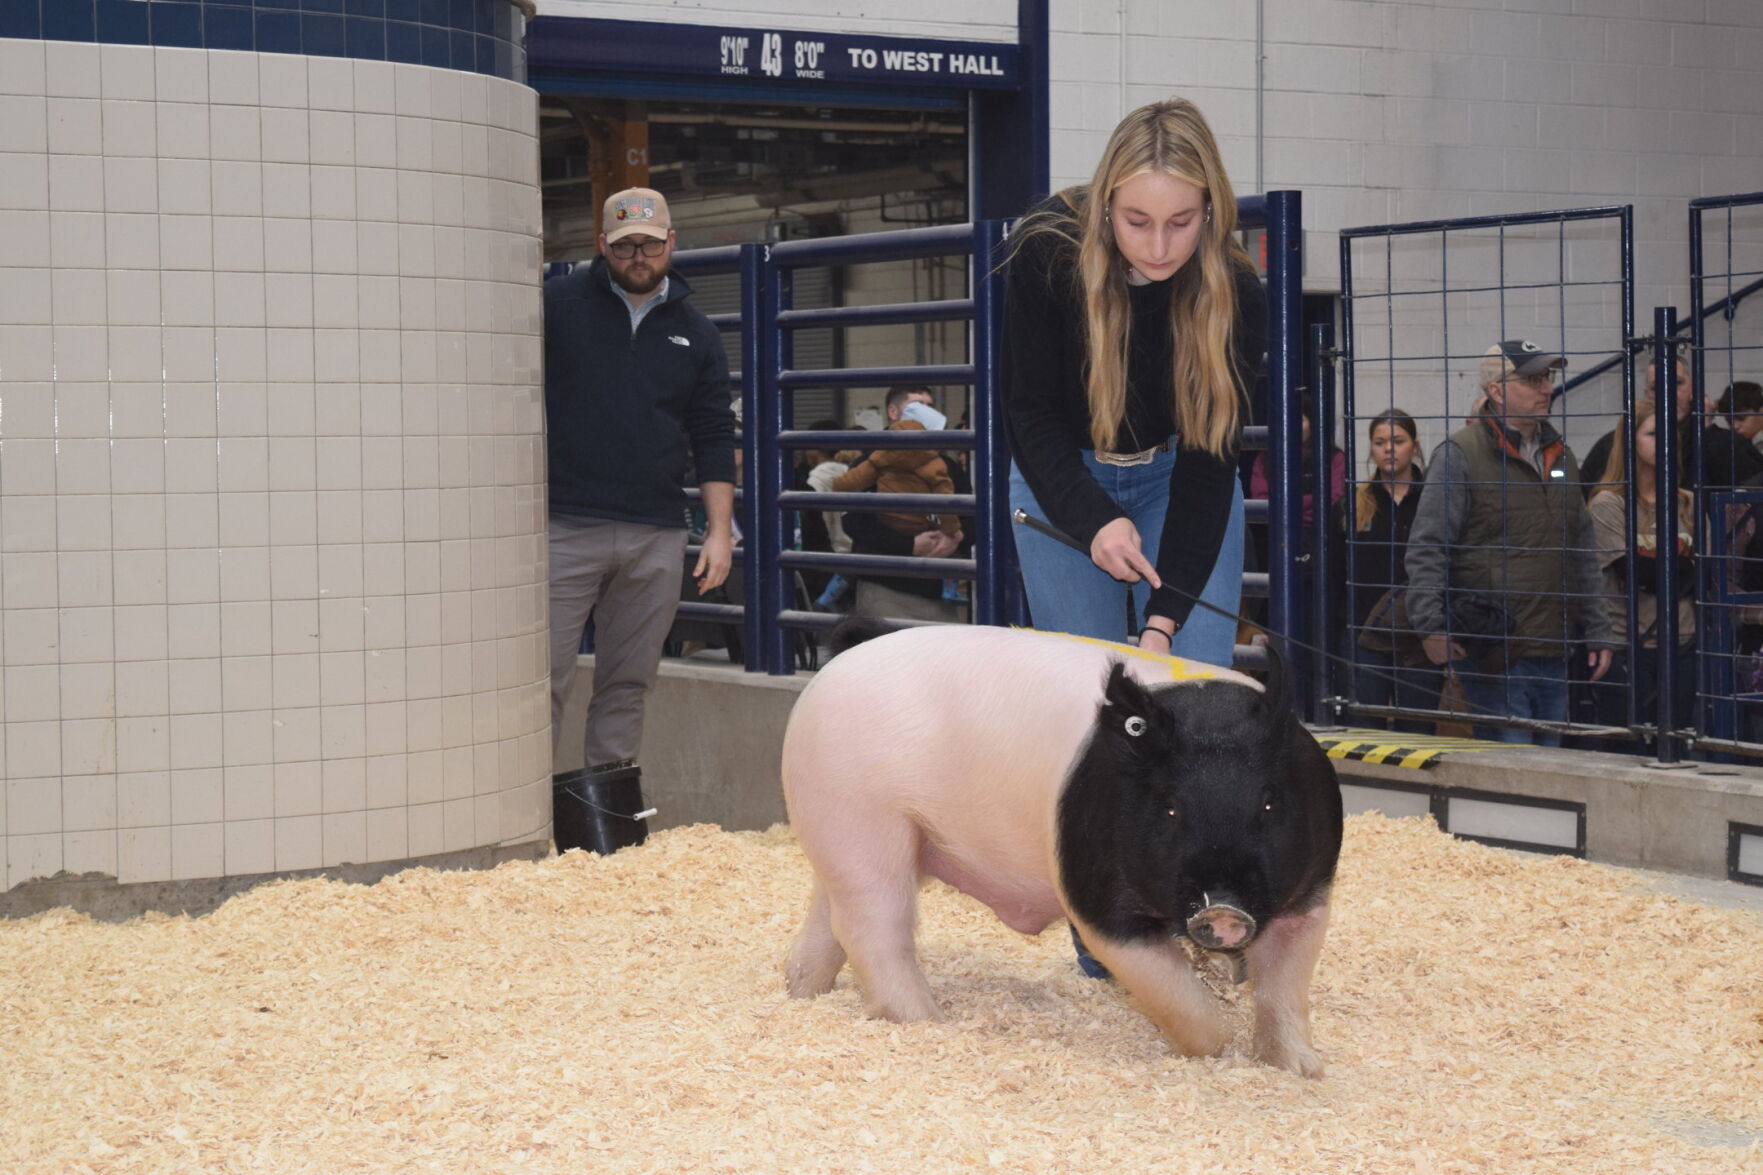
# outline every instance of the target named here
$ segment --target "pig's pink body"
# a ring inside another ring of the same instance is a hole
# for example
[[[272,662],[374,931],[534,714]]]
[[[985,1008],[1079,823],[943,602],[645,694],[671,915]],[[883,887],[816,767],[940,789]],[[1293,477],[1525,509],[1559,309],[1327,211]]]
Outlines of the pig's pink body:
[[[1136,649],[1055,635],[977,626],[907,630],[859,646],[837,657],[814,679],[796,705],[784,743],[782,781],[792,827],[823,884],[864,886],[909,867],[912,880],[934,876],[987,904],[1009,927],[1033,935],[1066,914],[1056,888],[1055,815],[1061,789],[1094,724],[1109,664],[1122,659],[1134,676],[1150,686],[1181,680],[1222,679],[1256,684],[1244,676],[1195,662],[1141,654]]]
[[[985,903],[1010,927],[1032,935],[1064,916],[1181,1053],[1217,1055],[1230,1040],[1230,1031],[1178,942],[1114,942],[1073,914],[1062,897],[1057,849],[1057,810],[1063,788],[1094,730],[1110,665],[1118,661],[1147,686],[1216,679],[1260,686],[1238,673],[1101,642],[1018,630],[944,626],[896,632],[841,653],[809,684],[794,709],[784,743],[782,778],[792,826],[817,875],[811,906],[790,953],[785,977],[792,996],[809,997],[830,990],[848,957],[872,1013],[903,1022],[937,1017],[937,1006],[915,958],[916,893],[924,877],[940,878]],[[1308,986],[1326,929],[1327,902],[1273,919],[1245,952],[1256,991],[1254,1053],[1270,1063],[1315,1077],[1323,1067],[1309,1040]]]

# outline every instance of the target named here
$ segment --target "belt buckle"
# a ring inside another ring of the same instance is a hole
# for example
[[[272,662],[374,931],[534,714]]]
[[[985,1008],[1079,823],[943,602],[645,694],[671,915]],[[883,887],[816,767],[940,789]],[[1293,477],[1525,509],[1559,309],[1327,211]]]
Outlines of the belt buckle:
[[[1118,467],[1131,467],[1145,465],[1151,463],[1159,450],[1156,446],[1143,451],[1128,454],[1106,453],[1096,450],[1095,457],[1101,462]]]

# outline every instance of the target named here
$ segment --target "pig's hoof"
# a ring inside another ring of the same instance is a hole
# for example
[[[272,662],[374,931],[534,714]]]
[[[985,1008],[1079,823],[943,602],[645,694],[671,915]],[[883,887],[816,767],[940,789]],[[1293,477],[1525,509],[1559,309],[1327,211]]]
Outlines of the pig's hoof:
[[[1313,1047],[1304,1043],[1272,1043],[1257,1041],[1254,1050],[1256,1058],[1266,1064],[1289,1071],[1310,1079],[1322,1078],[1325,1068],[1322,1058]]]

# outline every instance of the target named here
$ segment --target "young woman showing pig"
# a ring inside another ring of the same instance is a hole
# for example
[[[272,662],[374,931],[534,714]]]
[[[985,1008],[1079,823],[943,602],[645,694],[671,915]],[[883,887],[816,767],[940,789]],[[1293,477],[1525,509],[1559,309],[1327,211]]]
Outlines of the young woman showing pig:
[[[1228,667],[1231,663],[1243,560],[1243,507],[1236,452],[1246,399],[1265,348],[1266,296],[1236,237],[1236,201],[1209,125],[1192,102],[1171,99],[1133,110],[1111,134],[1090,184],[1061,191],[1031,210],[1015,230],[1004,314],[1001,382],[1004,418],[1012,453],[1011,506],[1042,518],[1088,546],[1089,558],[1027,528],[1015,534],[1034,627],[1117,641],[1127,639],[1119,582],[1132,583],[1145,648]],[[1193,608],[1192,595],[1223,610],[1226,616]]]

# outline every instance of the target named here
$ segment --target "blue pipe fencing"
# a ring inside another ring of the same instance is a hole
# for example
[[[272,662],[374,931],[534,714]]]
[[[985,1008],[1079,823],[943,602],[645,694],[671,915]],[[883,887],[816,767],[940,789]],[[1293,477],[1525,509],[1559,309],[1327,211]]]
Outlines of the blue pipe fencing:
[[[1436,220],[1346,229],[1340,235],[1342,290],[1343,413],[1348,425],[1343,437],[1348,469],[1358,470],[1356,455],[1360,366],[1386,362],[1393,391],[1398,364],[1423,360],[1440,366],[1480,362],[1484,347],[1495,340],[1533,336],[1533,322],[1508,320],[1506,292],[1559,289],[1557,324],[1564,334],[1568,323],[1567,290],[1574,286],[1614,287],[1620,300],[1620,340],[1612,348],[1623,371],[1623,416],[1632,423],[1634,402],[1634,353],[1647,343],[1635,336],[1633,312],[1633,215],[1629,205]],[[1591,281],[1569,276],[1567,226],[1576,222],[1612,222],[1618,230],[1617,277]],[[1558,273],[1556,281],[1507,280],[1508,230],[1554,226]],[[1397,298],[1438,298],[1441,346],[1432,353],[1408,354],[1396,346]],[[1487,229],[1498,247],[1496,280],[1479,279],[1452,286],[1450,243],[1453,233]],[[1438,271],[1413,289],[1397,290],[1393,249],[1397,238],[1430,236],[1439,237]],[[1450,345],[1455,313],[1451,298],[1492,292],[1498,296],[1498,322],[1477,324],[1473,348]],[[1376,359],[1363,359],[1356,317],[1360,300],[1386,299],[1389,354]],[[1348,696],[1327,699],[1331,707],[1371,717],[1465,720],[1440,710],[1364,705],[1348,690]],[[1356,291],[1355,247],[1382,239],[1384,291]],[[1623,486],[1628,550],[1634,547],[1635,493],[1631,478]],[[1347,543],[1348,590],[1359,584],[1360,554],[1356,534]],[[1535,725],[1511,717],[1474,715],[1476,725],[1525,727]],[[1626,601],[1633,616],[1637,587],[1631,559],[1627,579]],[[1627,736],[1627,730],[1586,725],[1583,733],[1611,736]],[[1642,730],[1630,690],[1630,727]],[[1637,665],[1635,637],[1631,627],[1630,666]],[[1447,398],[1444,414],[1448,433],[1452,416]],[[1564,609],[1570,601],[1565,589],[1558,593]]]
[[[827,627],[839,617],[789,608],[791,575],[801,569],[973,580],[973,621],[980,623],[1023,623],[1027,618],[1008,523],[1008,452],[998,411],[998,344],[1003,306],[1004,222],[985,222],[835,238],[678,251],[672,264],[681,274],[741,273],[742,312],[711,317],[721,331],[740,331],[740,363],[730,376],[741,392],[746,485],[737,491],[737,519],[744,538],[736,553],[745,590],[745,606],[681,602],[679,617],[742,624],[748,672],[793,673],[788,630]],[[1297,396],[1301,362],[1301,198],[1298,192],[1274,192],[1238,201],[1241,226],[1266,229],[1270,315],[1267,366],[1271,425],[1245,428],[1244,449],[1274,448],[1270,500],[1246,504],[1250,521],[1270,521],[1275,551],[1272,572],[1244,573],[1244,598],[1268,598],[1274,629],[1304,639],[1289,553],[1300,550]],[[798,449],[852,447],[972,449],[973,494],[944,496],[819,494],[788,489],[788,454]],[[903,508],[959,513],[974,520],[974,558],[954,559],[832,554],[787,550],[785,512],[807,510],[889,510]],[[883,432],[795,430],[789,427],[791,393],[802,387],[869,386],[899,382],[971,385],[971,429],[901,435]],[[972,297],[931,302],[797,310],[790,306],[791,277],[796,268],[965,254],[971,258]],[[964,320],[971,321],[971,363],[797,371],[791,366],[792,333],[800,329]],[[1248,668],[1265,662],[1261,650],[1238,646],[1236,664]]]

